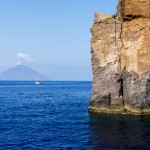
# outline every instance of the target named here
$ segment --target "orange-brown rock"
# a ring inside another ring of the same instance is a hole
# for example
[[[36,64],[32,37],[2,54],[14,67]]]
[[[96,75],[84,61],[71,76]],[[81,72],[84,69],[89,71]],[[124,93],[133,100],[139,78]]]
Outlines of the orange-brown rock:
[[[93,72],[93,82],[91,102],[90,101],[89,111],[96,112],[119,113],[147,114],[150,114],[150,16],[150,0],[124,0],[119,3],[118,7],[118,11],[116,16],[112,16],[104,14],[95,13],[95,19],[93,27],[91,29],[92,34],[91,45],[92,60]]]
[[[145,17],[149,17],[149,8],[150,10],[149,0],[124,0],[121,2],[125,3],[123,4],[124,6],[123,8],[124,12],[124,16],[136,16]]]

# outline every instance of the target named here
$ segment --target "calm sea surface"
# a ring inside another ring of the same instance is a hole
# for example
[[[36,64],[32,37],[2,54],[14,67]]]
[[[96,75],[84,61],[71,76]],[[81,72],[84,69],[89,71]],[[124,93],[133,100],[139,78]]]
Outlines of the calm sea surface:
[[[13,150],[27,149],[44,150],[67,150],[72,149],[91,150],[132,149],[150,149],[150,117],[137,117],[121,115],[114,116],[112,115],[95,115],[89,114],[87,110],[89,104],[91,93],[91,82],[46,82],[41,85],[34,85],[34,82],[7,82],[1,81],[0,84],[0,150],[6,149]]]

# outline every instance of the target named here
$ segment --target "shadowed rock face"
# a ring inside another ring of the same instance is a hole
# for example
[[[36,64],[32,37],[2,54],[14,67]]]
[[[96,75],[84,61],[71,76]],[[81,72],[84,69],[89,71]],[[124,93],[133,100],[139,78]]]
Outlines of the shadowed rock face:
[[[118,4],[118,10],[116,16],[111,16],[106,14],[102,14],[96,13],[95,18],[94,24],[91,29],[92,36],[91,43],[92,62],[93,72],[93,82],[91,102],[90,101],[89,111],[94,112],[121,113],[146,114],[150,114],[150,16],[150,4],[149,0],[124,0]]]

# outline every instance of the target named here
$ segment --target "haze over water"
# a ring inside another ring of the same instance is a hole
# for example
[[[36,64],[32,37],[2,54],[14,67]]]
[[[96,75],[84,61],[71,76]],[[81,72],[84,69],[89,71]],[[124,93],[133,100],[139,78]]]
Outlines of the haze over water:
[[[1,43],[0,46],[1,55],[0,56],[0,73],[1,73],[17,65],[21,64],[34,69],[48,78],[52,80],[56,80],[63,81],[61,80],[70,81],[74,80],[77,81],[87,81],[92,80],[91,58],[90,49],[90,42],[91,36],[90,29],[94,21],[94,12],[105,12],[112,14],[116,13],[117,0],[108,0],[104,1],[96,0],[92,1],[82,0],[77,0],[73,1],[67,0],[43,0],[45,1],[37,0],[26,0],[22,1],[18,0],[2,0],[0,3],[0,16],[1,20],[0,27],[1,31],[0,38]]]
[[[1,81],[0,84],[0,150],[7,149],[50,149],[54,150],[69,149],[95,150],[108,149],[149,149],[150,145],[150,121],[149,117],[118,115],[104,115],[88,114],[88,107],[91,94],[92,82],[45,82],[41,85],[34,85],[34,82],[7,82]]]

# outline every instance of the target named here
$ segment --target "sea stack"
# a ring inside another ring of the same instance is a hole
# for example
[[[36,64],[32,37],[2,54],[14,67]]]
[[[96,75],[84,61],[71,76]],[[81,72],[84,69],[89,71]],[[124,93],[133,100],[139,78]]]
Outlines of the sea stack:
[[[123,113],[139,115],[150,115],[150,0],[119,0],[116,15],[100,14],[102,13],[95,13],[95,17],[94,24],[91,29],[92,36],[91,43],[92,65],[93,72],[92,95],[89,108],[89,112],[108,113]]]

